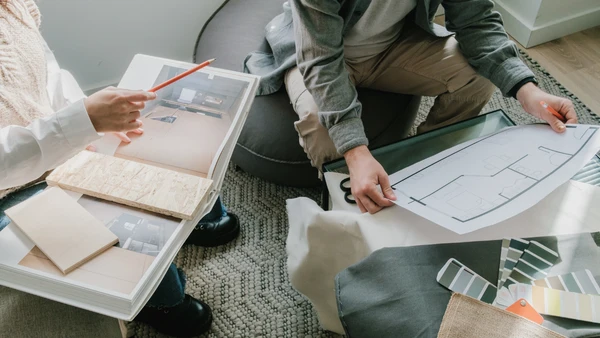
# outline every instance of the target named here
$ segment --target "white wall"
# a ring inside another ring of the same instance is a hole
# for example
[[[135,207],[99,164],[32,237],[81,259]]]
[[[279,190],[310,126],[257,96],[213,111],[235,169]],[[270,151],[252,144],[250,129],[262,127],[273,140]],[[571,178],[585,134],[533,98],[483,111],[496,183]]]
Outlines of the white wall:
[[[575,15],[586,13],[592,10],[596,10],[600,9],[600,0],[543,0],[543,5],[539,8],[538,17],[537,15],[536,25],[540,26]],[[600,20],[596,23],[600,26]]]
[[[70,70],[85,91],[117,83],[135,54],[140,53],[184,61],[191,61],[196,40],[203,26],[224,0],[37,0],[42,14],[42,33],[50,46],[54,51],[61,67]]]
[[[513,15],[519,18],[519,21],[527,25],[532,26],[535,24],[536,18],[542,2],[544,0],[500,0],[499,2],[503,3],[506,8],[514,10]]]
[[[600,25],[600,0],[494,0],[497,10],[502,14],[507,32],[525,47],[530,47],[583,30]]]

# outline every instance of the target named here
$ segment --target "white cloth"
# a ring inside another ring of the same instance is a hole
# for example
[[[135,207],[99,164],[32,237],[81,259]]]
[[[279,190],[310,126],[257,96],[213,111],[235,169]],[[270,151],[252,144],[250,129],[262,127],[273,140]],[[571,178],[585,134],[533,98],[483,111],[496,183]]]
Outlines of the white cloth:
[[[292,286],[310,300],[316,310],[323,328],[338,333],[344,333],[338,316],[334,282],[335,276],[341,271],[365,258],[380,248],[499,239],[506,237],[528,237],[600,231],[600,209],[594,206],[600,205],[600,188],[578,182],[570,181],[553,192],[538,204],[517,216],[492,226],[464,235],[458,235],[398,206],[387,208],[374,215],[361,214],[357,207],[345,202],[339,186],[341,180],[348,176],[334,173],[326,173],[325,177],[331,198],[332,211],[323,211],[312,199],[298,198],[286,201],[290,228],[287,240],[288,270]]]
[[[0,190],[29,183],[42,175],[48,170],[53,169],[101,136],[94,129],[83,103],[85,96],[70,73],[60,68],[51,50],[46,46],[46,57],[48,69],[48,92],[52,106],[56,113],[47,117],[36,120],[26,127],[16,126],[8,126],[0,129]]]
[[[369,6],[365,12],[357,22],[344,36],[344,55],[346,60],[351,63],[356,63],[363,62],[384,52],[391,44],[397,40],[401,33],[404,23],[404,19],[416,6],[416,0],[372,0]]]

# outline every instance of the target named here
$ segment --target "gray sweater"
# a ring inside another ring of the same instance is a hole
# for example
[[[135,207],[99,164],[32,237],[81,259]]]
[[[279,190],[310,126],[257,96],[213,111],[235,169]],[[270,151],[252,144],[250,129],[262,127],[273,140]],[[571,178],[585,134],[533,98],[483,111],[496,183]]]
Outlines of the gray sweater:
[[[346,61],[353,63],[358,63],[366,61],[384,52],[391,44],[397,40],[401,33],[405,17],[416,7],[416,0],[373,0],[365,13],[359,20],[344,36],[344,53]]]
[[[292,0],[284,4],[284,13],[273,19],[266,27],[266,37],[273,53],[253,52],[244,61],[244,71],[261,76],[258,95],[264,95],[276,92],[281,88],[286,70],[296,65],[302,74],[307,88],[314,98],[319,110],[320,121],[327,129],[339,153],[343,154],[354,147],[368,144],[360,116],[362,108],[345,66],[343,36],[350,31],[368,9],[371,0]],[[415,23],[427,32],[438,37],[444,37],[454,33],[462,52],[470,64],[478,73],[487,78],[506,95],[523,80],[535,77],[530,69],[520,60],[518,50],[504,30],[500,14],[494,11],[492,0],[417,0],[414,16]],[[434,24],[433,20],[439,4],[445,8],[446,28]]]

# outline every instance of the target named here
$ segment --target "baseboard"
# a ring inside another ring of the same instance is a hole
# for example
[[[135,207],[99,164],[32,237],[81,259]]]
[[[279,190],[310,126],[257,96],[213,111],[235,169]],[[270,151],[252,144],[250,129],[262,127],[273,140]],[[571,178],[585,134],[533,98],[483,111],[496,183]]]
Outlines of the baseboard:
[[[541,26],[535,27],[531,33],[527,47],[531,47],[571,34],[594,27],[600,25],[600,8],[596,8],[591,10],[557,20]]]
[[[543,25],[532,27],[524,22],[513,10],[507,7],[501,2],[495,2],[495,8],[502,16],[504,23],[504,27],[509,34],[524,47],[528,48],[596,26],[600,23],[600,8],[593,9],[556,20]]]

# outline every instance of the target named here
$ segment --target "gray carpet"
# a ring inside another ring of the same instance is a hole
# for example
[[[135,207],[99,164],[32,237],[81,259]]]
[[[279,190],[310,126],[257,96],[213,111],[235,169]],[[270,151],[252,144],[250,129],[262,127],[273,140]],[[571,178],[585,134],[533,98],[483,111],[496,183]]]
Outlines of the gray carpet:
[[[320,329],[316,315],[309,302],[291,287],[286,270],[286,260],[285,243],[288,230],[285,203],[286,199],[304,196],[320,201],[320,191],[316,189],[298,189],[274,185],[238,171],[231,166],[224,184],[223,198],[230,210],[238,214],[243,225],[242,232],[238,239],[224,247],[208,249],[185,246],[179,254],[175,263],[188,274],[187,292],[194,296],[207,302],[214,309],[214,323],[208,337],[335,337]],[[581,123],[598,124],[599,119],[537,64],[524,55],[524,59],[536,75],[542,88],[555,95],[569,97],[573,100]],[[516,100],[502,97],[497,91],[483,112],[502,108],[516,122],[522,124],[537,121],[529,115],[524,113]],[[128,326],[128,335],[134,337],[163,337],[149,327],[131,322]],[[433,102],[432,98],[426,98],[420,110],[418,122],[424,119]]]

